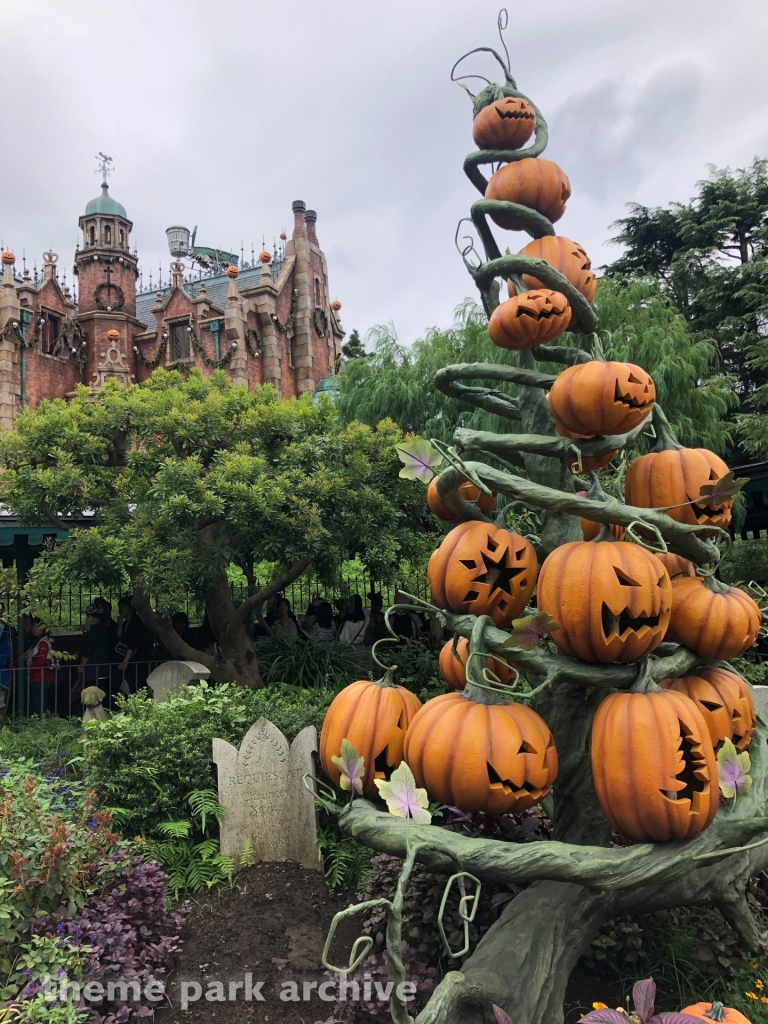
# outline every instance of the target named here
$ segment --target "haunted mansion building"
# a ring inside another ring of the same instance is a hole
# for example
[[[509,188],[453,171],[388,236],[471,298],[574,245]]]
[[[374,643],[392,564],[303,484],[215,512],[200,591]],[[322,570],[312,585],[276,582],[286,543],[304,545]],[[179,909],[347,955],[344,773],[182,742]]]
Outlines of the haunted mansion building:
[[[293,203],[294,225],[291,239],[282,234],[280,245],[245,264],[233,254],[195,246],[186,228],[168,228],[167,234],[172,257],[169,280],[159,286],[142,288],[136,250],[131,248],[131,223],[124,207],[110,196],[105,176],[100,195],[89,203],[79,221],[83,240],[75,252],[74,269],[78,295],[71,294],[54,252],[43,253],[42,275],[16,272],[15,254],[3,251],[0,293],[0,429],[10,429],[23,406],[36,406],[42,399],[69,396],[80,383],[99,389],[109,378],[124,384],[145,380],[156,367],[187,369],[197,366],[204,374],[222,368],[236,385],[249,387],[269,382],[284,398],[331,388],[344,334],[339,318],[340,303],[330,301],[326,260],[316,237],[316,214],[299,201]],[[194,263],[194,272],[182,259]]]

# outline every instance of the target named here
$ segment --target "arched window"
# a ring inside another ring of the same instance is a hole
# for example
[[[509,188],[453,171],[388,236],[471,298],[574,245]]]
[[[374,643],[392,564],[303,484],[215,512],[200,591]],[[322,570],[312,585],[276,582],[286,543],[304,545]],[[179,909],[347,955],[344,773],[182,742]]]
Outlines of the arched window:
[[[95,245],[95,227],[90,225],[89,234],[89,240],[91,245]]]
[[[321,296],[320,283],[318,278],[315,278],[315,306],[320,308],[321,304]]]
[[[120,241],[120,247],[124,249],[124,233],[123,229],[120,229],[119,235]]]
[[[104,230],[104,241],[106,245],[111,245],[111,228],[109,225],[105,225]]]

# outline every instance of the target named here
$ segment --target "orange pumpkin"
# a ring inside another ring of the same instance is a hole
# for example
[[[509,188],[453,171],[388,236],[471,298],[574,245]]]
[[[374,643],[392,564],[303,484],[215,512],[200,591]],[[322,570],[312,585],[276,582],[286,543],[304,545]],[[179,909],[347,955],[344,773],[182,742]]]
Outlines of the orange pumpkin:
[[[712,1003],[702,1002],[691,1005],[679,1012],[683,1014],[700,1018],[710,1024],[747,1024],[751,1024],[750,1020],[744,1015],[734,1008],[725,1007],[721,1002],[717,1001]]]
[[[535,210],[553,222],[559,220],[565,212],[567,202],[571,194],[570,181],[557,163],[540,158],[526,158],[502,165],[491,177],[485,192],[486,199],[515,203]],[[491,213],[492,218],[500,227],[510,230],[525,230],[525,224],[512,213]]]
[[[663,639],[669,622],[672,599],[672,587],[666,570],[652,554],[641,546],[621,541],[590,542],[578,541],[564,544],[552,551],[541,567],[537,595],[538,608],[551,616],[561,626],[550,637],[564,654],[589,662],[629,662],[650,654]]]
[[[655,555],[664,565],[667,570],[674,587],[681,578],[692,577],[696,577],[696,567],[694,563],[680,556],[667,551],[666,553],[655,553]]]
[[[474,117],[472,133],[474,141],[479,149],[499,149],[512,150],[521,148],[533,134],[536,124],[536,114],[530,103],[519,97],[505,97],[486,106]]]
[[[591,270],[591,261],[582,246],[563,236],[544,236],[529,243],[521,250],[521,254],[546,260],[568,280],[591,304],[594,300],[597,284],[596,276]],[[524,282],[528,288],[540,288],[544,285],[531,275],[523,275]],[[510,281],[508,285],[510,295],[514,295],[517,291]]]
[[[523,811],[535,805],[548,793],[557,775],[557,755],[549,727],[534,711],[519,703],[480,703],[468,698],[465,692],[440,695],[427,702],[411,723],[406,738],[404,757],[419,785],[425,787],[432,798],[468,812],[484,812],[494,815]]]
[[[454,528],[429,559],[428,575],[434,603],[460,614],[489,615],[497,626],[505,627],[524,609],[536,583],[537,563],[535,551],[529,542],[514,532],[477,521],[468,521]]]
[[[439,657],[439,666],[441,674],[446,683],[457,690],[463,689],[466,684],[466,667],[469,650],[469,643],[465,637],[458,637],[455,652],[453,640],[447,641],[441,649]],[[494,657],[487,657],[487,668],[505,685],[509,684],[511,677],[517,673],[502,661]]]
[[[571,318],[571,307],[561,293],[544,288],[528,291],[500,303],[494,311],[489,322],[488,329],[492,342],[502,348],[517,350],[533,348],[559,337],[566,330]]]
[[[731,522],[733,499],[728,499],[713,507],[701,502],[701,486],[714,483],[729,472],[727,464],[714,453],[706,449],[683,448],[646,454],[634,460],[628,468],[625,484],[625,499],[628,504],[643,508],[657,508],[672,506],[667,513],[675,521],[689,525],[714,525],[726,528]]]
[[[593,720],[591,744],[592,769],[596,792],[605,817],[616,831],[637,842],[679,840],[697,835],[711,824],[718,807],[719,791],[716,761],[706,724],[694,703],[681,693],[656,688],[655,692],[612,693],[601,702]]]
[[[579,521],[584,541],[591,541],[595,539],[601,530],[602,524],[579,516]],[[609,528],[612,535],[619,541],[623,541],[626,534],[626,528],[616,524],[609,524]],[[576,493],[580,496],[587,497],[587,491],[579,491]]]
[[[392,673],[388,671],[382,679],[374,682],[364,680],[355,682],[343,689],[332,702],[324,719],[319,746],[319,755],[324,772],[336,786],[340,783],[340,772],[330,759],[340,754],[341,742],[345,737],[364,759],[364,796],[374,800],[378,794],[373,779],[387,779],[403,760],[403,748],[406,732],[411,721],[421,707],[421,701],[407,689],[392,682]]]
[[[571,436],[602,436],[624,433],[639,425],[651,412],[656,396],[654,381],[644,370],[630,363],[593,361],[572,366],[560,373],[548,394],[549,407],[556,424]]]
[[[695,703],[708,727],[710,738],[716,752],[726,739],[731,739],[737,750],[741,752],[749,746],[756,726],[756,717],[753,701],[747,685],[737,674],[717,666],[699,667],[682,678],[662,680],[659,686],[681,692]]]
[[[684,645],[701,657],[727,661],[740,656],[756,641],[761,622],[761,612],[755,601],[742,590],[730,587],[711,577],[686,577],[678,580],[672,592],[672,609],[667,638]]]
[[[442,501],[437,489],[438,476],[433,478],[429,485],[427,493],[427,501],[430,509],[436,517],[447,523],[456,523],[460,521],[459,516],[450,509]],[[488,495],[480,492],[475,485],[468,481],[460,486],[458,493],[463,500],[474,503],[483,514],[488,515],[494,508],[496,501],[496,494]]]
[[[581,472],[587,474],[598,470],[606,465],[614,459],[618,455],[618,450],[612,450],[604,455],[591,457],[582,457],[581,464]],[[578,460],[573,457],[568,457],[567,462],[570,471],[575,474],[579,474],[579,469]],[[568,436],[561,431],[557,430],[563,436]]]

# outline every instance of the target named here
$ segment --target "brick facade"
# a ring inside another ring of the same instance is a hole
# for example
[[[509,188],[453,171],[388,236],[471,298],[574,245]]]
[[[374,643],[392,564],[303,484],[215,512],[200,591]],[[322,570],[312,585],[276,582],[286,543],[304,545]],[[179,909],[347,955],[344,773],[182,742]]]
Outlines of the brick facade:
[[[56,253],[45,253],[41,280],[14,274],[12,254],[3,254],[3,276],[0,288],[0,429],[9,429],[24,405],[35,407],[41,400],[70,396],[78,383],[98,388],[109,378],[125,384],[147,380],[155,366],[197,367],[206,375],[213,369],[199,353],[199,345],[211,363],[219,363],[236,385],[252,387],[268,382],[285,398],[315,391],[320,380],[334,375],[345,333],[330,300],[326,261],[317,241],[315,211],[307,211],[303,202],[293,203],[294,225],[292,238],[285,243],[277,261],[229,269],[227,273],[191,281],[184,264],[173,263],[171,283],[157,292],[138,292],[138,257],[130,247],[131,224],[123,208],[110,197],[105,183],[100,197],[89,204],[79,222],[83,239],[75,254],[74,271],[78,281],[78,302],[60,285]],[[120,339],[107,341],[107,331],[116,330]]]

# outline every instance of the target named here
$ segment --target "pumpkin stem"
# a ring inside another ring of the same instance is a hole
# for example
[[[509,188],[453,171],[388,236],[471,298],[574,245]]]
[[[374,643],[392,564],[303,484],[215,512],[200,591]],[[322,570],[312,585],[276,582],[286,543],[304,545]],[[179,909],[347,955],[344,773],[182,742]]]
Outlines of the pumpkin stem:
[[[638,675],[635,681],[629,689],[629,693],[647,693],[664,692],[652,678],[650,663],[650,659],[645,659],[639,663],[639,668]]]
[[[396,677],[397,666],[393,665],[385,669],[384,675],[379,679],[374,681],[375,685],[381,686],[383,688],[397,686]]]
[[[730,593],[732,588],[716,578],[714,574],[714,570],[710,571],[701,569],[699,566],[696,571],[698,576],[702,579],[704,586],[713,593],[723,595]]]
[[[720,1024],[724,1019],[724,1003],[717,1001],[713,1001],[709,1010],[705,1012],[703,1016]]]
[[[649,451],[655,453],[667,450],[682,450],[683,446],[679,444],[675,437],[671,426],[661,407],[656,403],[653,408],[651,415],[653,424],[657,439],[657,443]]]

